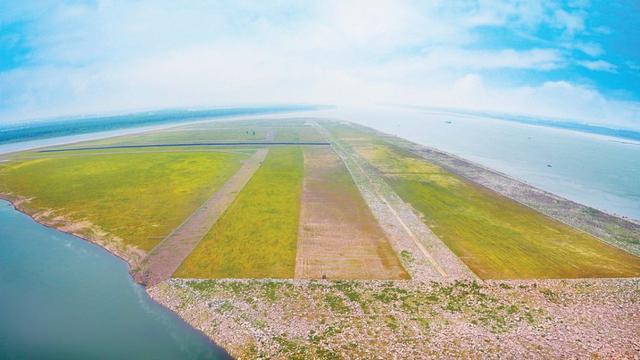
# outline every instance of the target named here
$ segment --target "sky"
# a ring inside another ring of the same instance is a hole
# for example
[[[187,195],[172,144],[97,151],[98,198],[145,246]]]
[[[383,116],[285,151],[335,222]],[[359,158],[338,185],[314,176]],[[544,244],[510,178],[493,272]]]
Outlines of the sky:
[[[382,0],[254,1],[24,1],[0,0],[0,122],[67,115],[109,113],[176,107],[210,107],[296,103],[350,105],[395,104],[483,110],[568,119],[619,127],[640,129],[640,1],[565,1],[386,1]]]

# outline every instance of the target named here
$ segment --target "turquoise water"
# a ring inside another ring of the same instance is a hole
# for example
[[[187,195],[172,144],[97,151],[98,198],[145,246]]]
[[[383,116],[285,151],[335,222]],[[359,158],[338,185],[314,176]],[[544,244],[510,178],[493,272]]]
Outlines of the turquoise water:
[[[454,154],[497,170],[537,187],[583,204],[626,217],[640,219],[640,142],[579,132],[494,119],[441,112],[380,107],[373,109],[340,109],[324,112],[324,115],[357,122],[400,137]]]
[[[100,248],[76,237],[40,225],[27,216],[18,212],[6,201],[0,201],[0,359],[222,359],[228,357],[225,352],[181,320],[174,314],[151,300],[142,288],[131,280],[124,262]]]

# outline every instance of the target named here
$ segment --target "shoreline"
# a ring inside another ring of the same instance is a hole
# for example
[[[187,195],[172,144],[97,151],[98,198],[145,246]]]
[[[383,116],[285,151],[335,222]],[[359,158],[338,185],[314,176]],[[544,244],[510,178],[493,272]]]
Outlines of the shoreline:
[[[640,223],[632,219],[591,207],[539,188],[501,172],[456,155],[431,147],[424,145],[362,125],[354,125],[370,131],[389,143],[444,168],[445,170],[507,198],[575,229],[589,234],[609,245],[640,257],[640,243],[629,242],[630,238],[640,238]]]
[[[186,324],[197,332],[213,346],[221,348],[228,354],[227,350],[218,344],[202,330],[194,326],[179,314],[179,313],[162,302],[153,297],[150,290],[156,286],[149,287],[136,281],[133,272],[132,263],[123,256],[115,252],[99,243],[80,235],[62,230],[54,225],[51,225],[41,221],[15,204],[15,200],[8,198],[6,194],[0,193],[0,199],[5,201],[16,211],[28,217],[33,221],[43,226],[75,237],[87,243],[95,246],[100,250],[105,252],[110,255],[115,257],[124,263],[127,267],[127,273],[133,283],[142,287],[149,298],[155,303],[161,306],[164,310],[169,312],[175,317]]]
[[[86,235],[70,231],[65,231],[64,226],[58,226],[54,224],[43,221],[35,214],[31,214],[19,205],[21,203],[15,204],[20,201],[4,193],[0,193],[0,200],[3,200],[7,202],[17,211],[27,216],[32,220],[37,223],[48,228],[74,236],[86,242],[97,246],[111,255],[116,257],[125,263],[127,267],[129,275],[133,278],[132,268],[136,265],[132,261],[132,259],[129,259],[122,254],[112,249],[97,241],[91,239]]]

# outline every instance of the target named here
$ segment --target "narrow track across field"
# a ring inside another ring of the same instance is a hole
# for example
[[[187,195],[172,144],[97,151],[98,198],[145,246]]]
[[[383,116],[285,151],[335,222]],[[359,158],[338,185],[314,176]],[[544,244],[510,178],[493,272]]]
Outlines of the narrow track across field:
[[[181,225],[177,228],[152,250],[144,261],[140,269],[135,274],[135,279],[140,283],[150,286],[157,284],[171,277],[184,260],[198,244],[228,207],[232,203],[236,196],[248,182],[264,160],[269,149],[258,149],[254,155],[245,161],[242,167],[217,191]]]

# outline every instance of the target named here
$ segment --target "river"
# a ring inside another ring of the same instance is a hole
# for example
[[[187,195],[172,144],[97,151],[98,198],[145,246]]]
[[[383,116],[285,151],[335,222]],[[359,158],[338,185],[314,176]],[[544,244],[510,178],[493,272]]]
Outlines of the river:
[[[225,351],[214,344],[171,312],[150,299],[143,287],[135,283],[129,275],[126,263],[103,249],[74,236],[41,225],[14,209],[10,203],[0,200],[0,359],[228,359]]]

